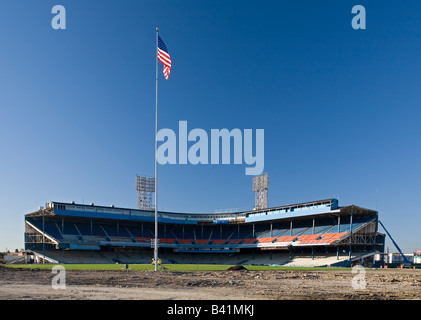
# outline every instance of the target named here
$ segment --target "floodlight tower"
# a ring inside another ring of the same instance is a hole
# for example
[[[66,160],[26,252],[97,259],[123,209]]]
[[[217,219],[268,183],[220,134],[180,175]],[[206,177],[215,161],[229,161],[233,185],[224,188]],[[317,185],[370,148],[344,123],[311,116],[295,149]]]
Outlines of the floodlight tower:
[[[268,181],[268,175],[267,173],[259,176],[254,176],[253,179],[253,190],[255,193],[255,206],[253,210],[264,209],[266,209],[268,205],[267,199]]]
[[[154,210],[153,200],[152,193],[155,192],[155,178],[153,177],[142,176],[136,175],[136,189],[138,192],[138,209],[143,210],[147,210],[151,211]]]

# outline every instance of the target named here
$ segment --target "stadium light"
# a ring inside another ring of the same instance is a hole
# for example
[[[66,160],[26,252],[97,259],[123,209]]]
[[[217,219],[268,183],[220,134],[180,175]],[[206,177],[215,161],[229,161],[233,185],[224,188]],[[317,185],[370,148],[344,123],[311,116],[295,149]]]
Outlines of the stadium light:
[[[154,210],[153,200],[152,193],[155,192],[155,178],[151,177],[136,175],[136,189],[138,192],[138,209],[142,210],[146,210],[150,211]]]
[[[253,176],[253,190],[255,193],[255,206],[253,210],[264,209],[268,207],[267,197],[268,183],[268,173],[257,176]]]

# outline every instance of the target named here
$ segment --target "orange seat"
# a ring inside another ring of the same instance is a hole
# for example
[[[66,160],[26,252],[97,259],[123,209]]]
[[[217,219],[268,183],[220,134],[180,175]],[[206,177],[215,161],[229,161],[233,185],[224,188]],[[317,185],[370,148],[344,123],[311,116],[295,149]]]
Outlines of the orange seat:
[[[151,238],[139,237],[135,237],[135,240],[138,242],[147,243],[145,242],[149,242],[153,239]]]
[[[179,243],[182,244],[191,244],[192,240],[193,239],[178,239]]]
[[[224,244],[226,240],[222,239],[212,239],[213,244]]]
[[[244,242],[246,244],[254,243],[257,239],[255,238],[251,238],[249,239],[245,239]]]
[[[266,237],[262,238],[259,238],[259,243],[270,243],[277,239],[277,237]]]
[[[172,244],[174,243],[174,239],[164,238],[162,238],[158,240],[162,243]]]
[[[281,238],[280,236],[276,242],[289,242],[294,240],[298,237],[296,236],[282,236]]]

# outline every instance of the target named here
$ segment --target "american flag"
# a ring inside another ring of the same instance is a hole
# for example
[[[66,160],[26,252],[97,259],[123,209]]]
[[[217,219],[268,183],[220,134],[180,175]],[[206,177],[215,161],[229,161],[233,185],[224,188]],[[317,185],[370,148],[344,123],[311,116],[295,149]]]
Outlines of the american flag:
[[[168,53],[167,47],[159,35],[158,36],[158,54],[157,56],[159,61],[164,65],[163,72],[166,80],[168,80],[171,68],[171,59]]]

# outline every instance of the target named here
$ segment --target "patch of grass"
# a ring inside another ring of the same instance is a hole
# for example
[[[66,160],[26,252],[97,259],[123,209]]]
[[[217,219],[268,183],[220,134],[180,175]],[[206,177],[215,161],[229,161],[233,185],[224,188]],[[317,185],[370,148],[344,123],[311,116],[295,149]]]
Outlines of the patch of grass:
[[[273,266],[251,265],[244,265],[250,271],[316,271],[351,270],[351,268],[319,267],[295,267]],[[233,266],[231,265],[194,264],[166,264],[164,266],[166,270],[171,271],[224,271]],[[110,271],[114,270],[118,271],[125,270],[125,264],[59,264],[65,267],[66,270],[82,270],[103,271],[101,270]],[[5,267],[14,268],[42,269],[50,270],[57,264],[34,264],[30,265],[20,264],[15,264],[13,265],[8,265]],[[154,271],[154,265],[150,264],[129,264],[129,270],[147,270]]]
[[[121,270],[125,269],[125,264],[26,264],[28,265],[22,264],[15,264],[13,265],[7,265],[7,267],[12,268],[19,268],[38,269],[42,269],[51,270],[55,266],[60,265],[64,266],[66,270],[91,270],[95,271],[95,270],[99,271],[103,270],[107,271],[110,270]],[[154,266],[145,264],[132,264],[128,267],[133,270],[154,270]]]

